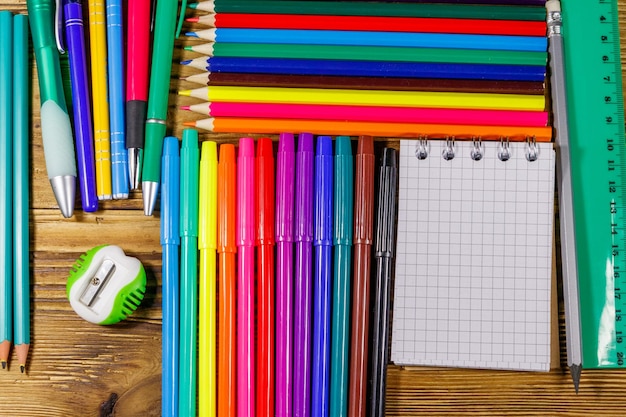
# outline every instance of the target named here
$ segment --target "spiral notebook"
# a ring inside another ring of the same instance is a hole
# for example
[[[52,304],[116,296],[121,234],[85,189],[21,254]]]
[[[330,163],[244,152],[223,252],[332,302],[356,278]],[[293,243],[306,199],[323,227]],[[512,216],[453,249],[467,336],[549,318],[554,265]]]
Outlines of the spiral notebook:
[[[551,143],[456,141],[420,141],[402,140],[400,146],[398,226],[391,359],[395,364],[548,371],[550,367],[550,325],[555,163],[555,154]]]

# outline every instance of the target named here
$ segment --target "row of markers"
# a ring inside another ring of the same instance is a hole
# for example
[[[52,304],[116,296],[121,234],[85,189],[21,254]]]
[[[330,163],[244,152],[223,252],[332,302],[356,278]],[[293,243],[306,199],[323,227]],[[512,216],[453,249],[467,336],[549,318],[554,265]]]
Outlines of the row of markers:
[[[222,144],[218,149],[214,141],[203,141],[200,156],[197,130],[184,129],[181,149],[177,137],[166,137],[162,161],[161,218],[161,242],[163,246],[163,345],[162,416],[275,416],[366,416],[384,416],[385,375],[388,329],[387,308],[378,308],[370,321],[370,281],[376,271],[377,281],[390,280],[394,235],[397,157],[395,149],[385,148],[381,153],[377,181],[373,138],[359,137],[354,157],[350,138],[342,135],[334,140],[329,136],[298,135],[297,144],[293,134],[280,134],[276,154],[271,138],[257,140],[240,138],[237,158],[234,144]],[[372,284],[372,300],[388,297],[388,292]]]
[[[283,131],[311,131],[317,134],[369,135],[399,137],[448,137],[517,138],[532,137],[545,141],[551,139],[544,93],[547,62],[546,2],[536,0],[504,1],[499,4],[463,4],[395,2],[345,2],[290,0],[263,2],[244,0],[196,2],[192,7],[209,13],[189,19],[198,29],[188,33],[187,49],[202,55],[181,64],[207,71],[189,76],[184,80],[205,86],[179,92],[205,101],[183,108],[208,117],[187,124],[213,132],[239,132],[276,133]]]

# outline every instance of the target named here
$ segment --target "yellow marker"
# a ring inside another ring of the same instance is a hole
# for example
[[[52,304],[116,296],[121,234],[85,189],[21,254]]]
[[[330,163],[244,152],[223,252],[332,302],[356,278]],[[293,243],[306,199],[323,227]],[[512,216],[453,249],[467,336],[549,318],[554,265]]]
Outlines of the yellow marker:
[[[413,91],[369,90],[269,87],[224,86],[212,86],[189,90],[180,91],[179,95],[190,96],[216,102],[242,102],[306,104],[372,106],[425,107],[471,109],[514,110],[525,111],[545,111],[545,97],[541,95],[445,92]]]
[[[199,193],[199,215],[198,248],[200,252],[199,293],[199,348],[198,371],[199,377],[198,394],[199,416],[216,417],[217,370],[216,365],[216,335],[217,314],[216,291],[217,210],[217,179],[218,171],[217,148],[216,142],[206,141],[202,143],[200,166]]]
[[[89,16],[90,43],[91,65],[92,97],[92,106],[93,118],[96,173],[96,188],[99,201],[112,199],[109,118],[107,83],[107,48],[106,39],[105,8],[104,0],[90,0],[88,4]]]

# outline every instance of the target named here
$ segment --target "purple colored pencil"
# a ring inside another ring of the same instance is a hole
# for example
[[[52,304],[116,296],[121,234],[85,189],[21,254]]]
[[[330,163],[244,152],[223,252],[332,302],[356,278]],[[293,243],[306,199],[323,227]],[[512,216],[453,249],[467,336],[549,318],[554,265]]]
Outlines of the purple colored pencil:
[[[284,133],[280,135],[277,156],[276,185],[276,221],[275,225],[276,263],[276,277],[275,290],[276,310],[275,375],[275,417],[291,416],[292,406],[293,310],[293,262],[295,180],[295,150],[293,134]]]
[[[65,0],[63,9],[66,29],[66,37],[68,49],[68,57],[70,69],[70,79],[72,90],[73,123],[76,143],[76,151],[82,207],[85,212],[94,212],[98,210],[98,198],[96,192],[95,169],[95,160],[93,144],[93,133],[90,94],[87,67],[87,63],[82,8],[82,2],[78,0]]]
[[[312,264],[314,228],[313,220],[314,176],[314,154],[313,135],[309,133],[299,134],[298,147],[296,158],[296,194],[295,217],[295,240],[296,244],[294,297],[295,301],[294,318],[293,405],[293,416],[298,417],[310,417],[311,389],[311,361],[312,339]]]

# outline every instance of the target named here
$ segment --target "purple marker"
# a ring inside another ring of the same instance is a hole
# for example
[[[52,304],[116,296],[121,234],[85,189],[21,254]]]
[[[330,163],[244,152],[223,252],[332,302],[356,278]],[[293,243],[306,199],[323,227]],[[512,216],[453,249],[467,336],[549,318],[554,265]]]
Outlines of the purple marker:
[[[64,0],[64,9],[69,62],[70,66],[70,76],[72,91],[73,122],[76,141],[76,149],[80,189],[81,193],[82,207],[85,212],[94,212],[98,210],[98,200],[96,192],[95,171],[95,160],[92,135],[93,130],[92,123],[90,91],[87,76],[86,52],[82,10],[82,2],[78,0]]]
[[[311,386],[312,312],[312,262],[314,229],[313,220],[313,210],[314,150],[312,134],[304,133],[299,136],[296,158],[296,189],[295,234],[296,249],[295,262],[295,277],[294,342],[293,379],[293,416],[298,417],[310,417]]]
[[[295,165],[294,138],[293,134],[284,133],[280,135],[277,156],[276,185],[276,221],[275,225],[276,263],[275,289],[276,311],[276,328],[275,363],[276,367],[275,384],[275,417],[282,417],[291,416],[292,408],[292,373],[293,339],[293,246],[295,183]]]

